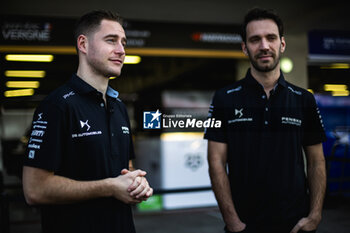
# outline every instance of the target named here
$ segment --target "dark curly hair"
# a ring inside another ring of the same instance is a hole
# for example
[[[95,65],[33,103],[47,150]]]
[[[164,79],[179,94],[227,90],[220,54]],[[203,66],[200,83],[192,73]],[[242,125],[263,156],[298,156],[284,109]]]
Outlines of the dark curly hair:
[[[284,28],[283,23],[281,19],[273,10],[269,10],[260,8],[255,8],[253,9],[252,9],[245,15],[243,23],[241,33],[242,39],[245,43],[246,41],[246,28],[249,22],[257,20],[271,19],[272,20],[275,22],[278,28],[279,32],[279,36],[282,37],[284,34]]]

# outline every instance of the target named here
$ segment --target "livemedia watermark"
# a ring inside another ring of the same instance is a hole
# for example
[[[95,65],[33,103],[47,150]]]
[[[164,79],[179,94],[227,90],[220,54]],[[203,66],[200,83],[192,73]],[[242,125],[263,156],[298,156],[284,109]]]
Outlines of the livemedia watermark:
[[[191,114],[186,113],[166,114],[162,114],[159,110],[153,111],[143,111],[143,128],[146,129],[192,129],[215,128],[221,128],[222,124],[221,120],[216,120],[215,118],[211,118],[201,119]]]

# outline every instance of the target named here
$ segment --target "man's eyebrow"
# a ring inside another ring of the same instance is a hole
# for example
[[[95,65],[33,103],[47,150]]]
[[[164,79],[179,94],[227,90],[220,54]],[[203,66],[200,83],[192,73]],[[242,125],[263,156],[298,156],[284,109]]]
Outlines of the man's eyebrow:
[[[260,38],[265,36],[268,37],[274,36],[278,37],[279,36],[275,33],[268,33],[268,34],[261,36],[263,35],[253,35],[248,38],[248,39],[255,38]]]
[[[270,33],[266,35],[269,36],[274,36],[278,37],[279,36],[275,33]]]
[[[251,36],[247,39],[260,38],[262,37],[259,35],[253,35]]]
[[[109,34],[107,36],[106,34],[103,38],[105,39],[110,38],[118,38],[121,36],[117,34]],[[121,38],[122,42],[126,43],[127,41],[126,37],[124,36]]]
[[[120,36],[116,34],[109,34],[107,35],[106,35],[102,38],[114,37],[118,38]]]

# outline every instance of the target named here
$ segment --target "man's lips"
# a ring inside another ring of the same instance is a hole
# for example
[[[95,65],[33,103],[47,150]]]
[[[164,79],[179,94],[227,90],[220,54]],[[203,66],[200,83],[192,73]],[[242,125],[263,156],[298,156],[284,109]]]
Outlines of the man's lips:
[[[109,59],[109,60],[116,64],[123,64],[123,60],[118,58],[113,58]]]
[[[258,59],[262,60],[266,60],[275,57],[271,54],[259,54],[255,57]]]

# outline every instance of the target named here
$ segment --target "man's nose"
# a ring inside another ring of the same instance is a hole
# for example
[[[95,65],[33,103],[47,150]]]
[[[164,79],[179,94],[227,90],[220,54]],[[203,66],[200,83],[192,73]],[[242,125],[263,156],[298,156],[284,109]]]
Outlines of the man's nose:
[[[263,38],[260,43],[260,49],[265,51],[268,50],[269,50],[269,45],[268,41],[264,38]]]
[[[122,43],[118,43],[114,50],[114,53],[122,55],[126,54],[125,53],[125,49],[123,44]]]

